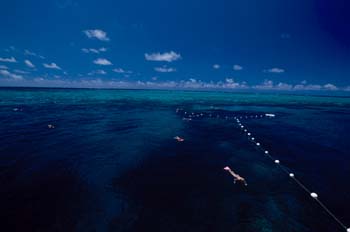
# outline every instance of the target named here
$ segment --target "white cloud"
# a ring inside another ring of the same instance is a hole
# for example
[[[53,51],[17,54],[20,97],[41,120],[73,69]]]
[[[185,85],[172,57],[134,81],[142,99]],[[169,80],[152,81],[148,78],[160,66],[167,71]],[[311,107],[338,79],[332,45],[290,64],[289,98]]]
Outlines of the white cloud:
[[[13,72],[21,74],[27,74],[31,72],[29,72],[17,69],[14,69]]]
[[[328,90],[338,90],[338,87],[333,84],[329,83],[327,85],[326,83],[323,87]]]
[[[263,80],[265,81],[261,84],[254,86],[254,88],[259,89],[272,89],[274,85],[273,86],[273,81],[269,80]]]
[[[99,74],[103,75],[107,74],[107,72],[103,70],[96,70],[96,73]]]
[[[131,74],[133,72],[131,71],[125,70],[121,68],[116,68],[112,70],[117,73]]]
[[[14,57],[8,58],[1,58],[0,56],[0,62],[6,62],[13,63],[17,63],[16,59]]]
[[[151,54],[145,53],[145,59],[149,61],[161,61],[170,62],[175,61],[181,59],[181,55],[174,52],[175,51],[169,51],[171,52],[159,53],[153,53]]]
[[[278,68],[274,67],[276,68],[272,68],[270,69],[264,70],[264,72],[275,73],[284,73],[285,71],[285,70],[281,68]]]
[[[4,65],[0,65],[0,69],[8,69],[8,67]]]
[[[165,66],[161,67],[155,67],[154,70],[158,72],[167,73],[172,72],[176,72],[176,69],[174,68],[169,67],[169,68]]]
[[[23,78],[23,76],[15,74],[12,73],[7,70],[0,70],[0,75],[4,76],[5,77],[11,78],[15,80],[22,80]]]
[[[46,68],[50,69],[54,69],[61,70],[61,68],[55,63],[53,63],[49,64],[45,63],[42,65]]]
[[[215,69],[219,69],[220,67],[220,65],[218,64],[214,64],[213,67]]]
[[[242,70],[243,68],[243,67],[237,64],[233,65],[233,70],[238,71]]]
[[[85,53],[91,53],[100,54],[98,53],[107,51],[107,49],[103,47],[101,48],[96,48],[98,49],[92,48],[82,48],[81,50]]]
[[[24,62],[27,66],[31,68],[35,68],[35,65],[30,61],[29,60],[25,60]]]
[[[93,71],[87,74],[89,75],[93,75],[97,74],[101,75],[105,75],[108,73],[106,71],[102,70],[97,70]]]
[[[83,31],[85,35],[89,38],[95,38],[102,41],[107,41],[111,40],[107,37],[107,33],[102,30],[98,29],[90,29],[92,30],[87,30]]]
[[[104,58],[99,58],[95,60],[92,62],[98,65],[102,65],[107,66],[108,65],[112,65],[112,63],[108,60]]]
[[[239,88],[237,89],[247,88],[246,84],[245,83],[241,83],[235,82],[233,78],[227,78],[225,79],[226,83],[223,83],[223,87],[226,88]]]
[[[33,52],[26,49],[25,51],[24,49],[24,54],[30,56],[39,57],[37,58],[45,59],[45,57],[36,53]]]
[[[159,78],[155,76],[151,78],[154,82],[155,81]]]

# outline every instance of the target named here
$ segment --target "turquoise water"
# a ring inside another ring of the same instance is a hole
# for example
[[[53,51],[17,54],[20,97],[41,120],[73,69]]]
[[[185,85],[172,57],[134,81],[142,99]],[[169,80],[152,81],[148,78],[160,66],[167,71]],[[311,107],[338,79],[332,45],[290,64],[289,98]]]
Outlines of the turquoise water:
[[[338,97],[208,92],[129,90],[10,89],[2,88],[0,92],[0,179],[2,186],[0,194],[1,216],[6,222],[2,225],[5,231],[218,231],[343,231],[328,215],[268,159],[251,144],[232,121],[223,119],[228,115],[251,115],[269,113],[277,114],[275,119],[241,119],[261,144],[293,171],[308,186],[320,195],[320,199],[343,221],[350,223],[350,218],[346,211],[350,205],[350,188],[345,184],[350,175],[349,162],[350,98]],[[221,170],[227,164],[248,180],[248,187],[233,184],[232,178]],[[178,107],[191,112],[219,115],[219,119],[206,117],[186,121],[182,120],[183,115],[175,112]],[[184,143],[178,143],[172,138],[176,135],[186,138]],[[48,129],[47,124],[55,125],[55,129]]]

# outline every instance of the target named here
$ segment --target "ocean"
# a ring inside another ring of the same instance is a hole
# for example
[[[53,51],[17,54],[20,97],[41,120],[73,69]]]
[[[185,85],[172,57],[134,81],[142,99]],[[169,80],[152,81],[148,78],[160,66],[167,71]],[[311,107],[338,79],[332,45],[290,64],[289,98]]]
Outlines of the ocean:
[[[350,188],[348,184],[350,177],[350,97],[341,97],[263,93],[240,93],[151,90],[47,89],[43,88],[0,88],[0,205],[1,231],[177,231],[185,232],[210,231],[281,231],[285,232],[328,231],[346,231],[322,209],[319,204],[255,146],[237,125],[233,118],[238,117],[265,149],[287,167],[310,189],[318,194],[318,198],[346,225],[350,227]],[[233,182],[233,178],[222,169],[228,165],[247,180],[248,186]],[[276,114],[275,118],[259,117],[267,113]],[[174,141],[174,135],[184,138],[183,142]]]

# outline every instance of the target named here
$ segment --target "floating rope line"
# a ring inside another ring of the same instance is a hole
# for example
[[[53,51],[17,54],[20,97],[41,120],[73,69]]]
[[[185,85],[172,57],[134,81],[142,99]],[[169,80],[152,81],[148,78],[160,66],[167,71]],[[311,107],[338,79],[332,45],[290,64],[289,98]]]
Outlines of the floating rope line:
[[[332,218],[342,227],[348,232],[350,232],[350,226],[349,228],[345,226],[346,225],[339,220],[329,209],[325,206],[323,202],[319,200],[318,195],[317,193],[311,191],[297,178],[296,178],[294,173],[290,172],[288,168],[287,168],[281,164],[280,160],[276,159],[273,158],[269,153],[269,151],[265,150],[262,148],[260,143],[253,141],[256,139],[253,137],[251,137],[251,133],[246,129],[242,130],[247,134],[248,139],[254,143],[257,147],[257,149],[263,151],[264,154],[272,160],[273,160],[276,165],[291,178],[295,181],[295,183],[311,196],[325,211],[328,215]],[[242,124],[238,118],[236,118],[236,121],[238,125],[241,129],[246,128]]]
[[[226,120],[233,119],[237,122],[238,126],[248,138],[248,140],[255,144],[257,149],[263,152],[263,154],[273,161],[277,166],[291,178],[293,179],[295,183],[315,200],[325,212],[341,226],[346,232],[350,232],[350,227],[345,226],[345,224],[341,222],[341,220],[336,217],[335,214],[330,211],[319,198],[318,194],[312,191],[308,188],[296,177],[294,173],[290,171],[287,167],[282,165],[280,160],[275,158],[271,156],[269,151],[263,148],[260,142],[256,142],[256,140],[248,130],[241,122],[240,119],[247,119],[252,118],[256,119],[263,118],[274,118],[275,114],[266,113],[266,114],[255,115],[235,116],[227,116],[221,117]],[[220,114],[207,113],[203,113],[197,114],[193,112],[190,113],[185,111],[182,109],[177,109],[176,112],[178,113],[183,111],[185,116],[183,119],[185,121],[191,121],[194,117],[201,118],[205,118],[206,115],[209,118],[220,118]]]

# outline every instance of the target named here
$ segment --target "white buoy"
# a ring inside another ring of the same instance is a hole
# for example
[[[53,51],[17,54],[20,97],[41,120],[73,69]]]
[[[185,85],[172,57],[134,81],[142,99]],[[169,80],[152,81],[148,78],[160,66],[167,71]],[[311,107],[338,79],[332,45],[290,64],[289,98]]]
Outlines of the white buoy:
[[[350,232],[350,228],[347,228],[347,232]]]
[[[267,113],[264,115],[267,117],[271,117],[269,118],[275,117],[275,114]]]
[[[252,140],[255,140],[254,136],[253,138],[252,136]]]
[[[250,133],[246,134],[249,136],[252,134]]]
[[[265,153],[266,154],[270,153],[266,150]]]
[[[312,196],[310,197],[316,198],[319,196],[315,193],[313,191],[310,195]]]
[[[289,176],[293,178],[294,178],[294,173],[290,173]]]
[[[241,128],[243,129],[244,127],[242,124]]]
[[[279,160],[275,160],[275,163],[278,164],[281,162]]]
[[[258,143],[256,143],[257,146],[261,146],[260,145],[259,141]]]
[[[244,129],[244,132],[247,132],[247,129]]]

